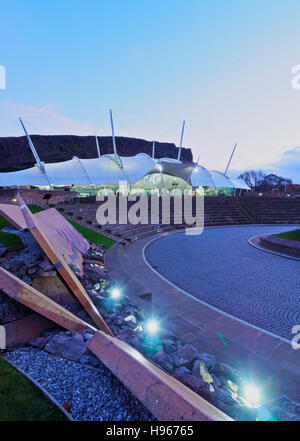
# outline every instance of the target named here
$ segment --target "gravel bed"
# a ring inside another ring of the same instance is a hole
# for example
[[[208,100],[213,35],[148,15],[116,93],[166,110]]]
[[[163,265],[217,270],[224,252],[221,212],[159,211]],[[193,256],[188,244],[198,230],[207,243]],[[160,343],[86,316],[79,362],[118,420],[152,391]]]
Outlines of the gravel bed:
[[[9,360],[17,367],[21,369],[46,389],[49,394],[53,397],[62,405],[69,403],[73,403],[69,412],[74,420],[83,421],[152,421],[156,420],[151,414],[119,381],[103,364],[97,369],[87,367],[79,363],[57,357],[50,354],[48,352],[29,347],[23,347],[7,353],[4,356]]]

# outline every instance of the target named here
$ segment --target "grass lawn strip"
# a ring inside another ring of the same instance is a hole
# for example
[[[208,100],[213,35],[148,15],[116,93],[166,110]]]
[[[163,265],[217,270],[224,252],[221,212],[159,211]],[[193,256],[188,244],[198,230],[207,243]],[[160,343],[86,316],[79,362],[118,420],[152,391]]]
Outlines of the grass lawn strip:
[[[102,244],[108,250],[115,242],[115,241],[102,235],[87,228],[75,222],[68,220],[69,223],[88,240],[96,244]],[[22,243],[21,239],[16,235],[9,233],[3,232],[2,229],[3,227],[11,225],[3,216],[0,216],[0,244],[1,244],[8,248],[12,247],[16,245],[21,245]],[[37,213],[44,210],[43,208],[32,204],[28,204],[28,207],[33,214]]]
[[[284,233],[276,234],[274,236],[284,239],[291,240],[300,241],[300,228],[299,230],[295,230]]]
[[[66,416],[51,402],[45,397],[39,389],[32,384],[29,380],[10,365],[4,358],[0,356],[0,421],[62,421],[67,420]]]

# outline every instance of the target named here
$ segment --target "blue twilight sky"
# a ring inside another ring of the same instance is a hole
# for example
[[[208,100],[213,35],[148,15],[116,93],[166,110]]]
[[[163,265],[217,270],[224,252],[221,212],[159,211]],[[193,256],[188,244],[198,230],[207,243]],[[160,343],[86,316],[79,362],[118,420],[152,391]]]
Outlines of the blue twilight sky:
[[[300,0],[53,0],[45,2],[38,0],[1,0],[0,5],[0,64],[6,68],[6,90],[0,89],[0,136],[22,135],[16,117],[23,116],[31,133],[52,134],[93,134],[106,135],[110,133],[108,111],[111,106],[114,112],[116,134],[179,143],[182,119],[187,119],[184,145],[192,148],[195,160],[200,154],[200,163],[212,169],[224,169],[234,143],[238,141],[238,148],[232,164],[232,171],[260,167],[291,178],[300,184],[300,91],[292,88],[292,67],[300,64]]]

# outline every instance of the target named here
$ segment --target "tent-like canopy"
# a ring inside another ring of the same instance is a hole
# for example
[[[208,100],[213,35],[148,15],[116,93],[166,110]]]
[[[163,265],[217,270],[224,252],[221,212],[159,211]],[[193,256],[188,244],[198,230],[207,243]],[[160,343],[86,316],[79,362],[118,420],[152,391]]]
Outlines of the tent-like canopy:
[[[213,170],[209,172],[215,184],[215,188],[224,187],[239,189],[243,189],[250,190],[250,187],[243,180],[230,178],[228,176],[221,172]]]
[[[122,157],[116,154],[111,154],[103,155],[98,158],[88,159],[80,159],[76,156],[70,160],[56,163],[43,164],[43,170],[39,165],[20,171],[0,173],[0,186],[26,186],[24,185],[41,186],[80,185],[84,186],[99,185],[119,185],[120,181],[127,181],[128,184],[134,184],[148,174],[153,173],[162,173],[181,178],[194,187],[202,186],[215,187],[223,187],[249,189],[244,181],[230,179],[221,172],[211,171],[200,165],[192,163],[185,163],[171,158],[155,159],[144,153],[140,153],[134,156]]]
[[[251,190],[244,181],[230,178],[221,172],[215,171],[211,171],[198,164],[190,163],[184,164],[180,161],[172,159],[164,158],[159,160],[156,165],[151,171],[150,173],[156,173],[161,172],[172,176],[179,177],[194,187],[204,186],[209,187],[219,188],[223,187],[239,189],[244,189]]]
[[[37,165],[31,168],[20,171],[0,173],[0,186],[20,186],[29,185],[38,186],[81,185],[85,186],[96,185],[118,185],[120,181],[126,181],[130,184],[135,183],[148,173],[155,165],[156,161],[145,154],[141,153],[134,156],[128,157],[122,157],[112,154],[104,155],[99,158],[87,159],[80,159],[75,157],[70,160],[56,163],[44,164],[44,171]]]
[[[30,148],[37,162],[35,166],[24,170],[4,173],[0,173],[0,186],[6,187],[15,186],[58,186],[79,185],[83,186],[116,185],[126,181],[130,185],[134,184],[149,174],[156,173],[161,173],[180,178],[194,187],[204,186],[217,188],[222,187],[245,189],[249,189],[245,182],[235,179],[229,179],[225,174],[215,171],[210,171],[198,164],[190,163],[184,164],[180,160],[185,121],[183,121],[179,151],[177,159],[169,158],[154,159],[155,143],[154,141],[152,157],[142,152],[134,156],[120,157],[117,153],[114,131],[112,112],[110,109],[110,116],[112,132],[112,137],[114,154],[108,154],[100,156],[100,151],[97,136],[96,141],[98,157],[91,159],[80,159],[74,156],[71,160],[55,163],[45,164],[40,159],[21,118],[20,122],[27,137]],[[236,147],[236,143],[226,169],[227,171]]]

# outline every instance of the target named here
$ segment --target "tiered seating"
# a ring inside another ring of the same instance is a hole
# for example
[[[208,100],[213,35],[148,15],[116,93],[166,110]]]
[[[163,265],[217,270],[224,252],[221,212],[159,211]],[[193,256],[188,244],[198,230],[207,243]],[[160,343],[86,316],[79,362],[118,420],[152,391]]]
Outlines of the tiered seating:
[[[13,197],[1,197],[0,195],[0,204],[13,204],[17,203],[13,200],[15,198]]]
[[[285,198],[251,197],[245,197],[239,200],[241,204],[247,211],[251,212],[257,223],[266,224],[272,224],[276,223],[281,224],[300,224],[300,199],[296,198]]]
[[[99,203],[93,203],[91,204],[86,203],[82,204],[77,204],[65,206],[59,206],[58,210],[66,217],[85,226],[90,229],[106,236],[120,243],[125,244],[139,238],[146,237],[157,232],[169,231],[174,228],[170,225],[153,225],[149,224],[145,225],[141,224],[136,225],[128,224],[114,224],[102,225],[98,224],[96,217],[96,212],[99,206]],[[118,211],[117,213],[117,220],[118,218]]]
[[[235,198],[231,197],[205,197],[204,208],[204,223],[205,227],[212,226],[253,224],[258,223],[291,223],[300,224],[300,200],[284,198],[283,199],[256,197]],[[160,208],[159,224],[155,225],[150,224],[144,225],[140,224],[136,225],[129,224],[99,225],[96,219],[96,212],[100,202],[89,202],[72,204],[59,206],[58,208],[66,217],[106,236],[111,238],[120,243],[126,244],[136,239],[149,236],[158,232],[172,231],[176,228],[182,228],[186,227],[183,218],[181,224],[174,224],[174,218],[173,201],[171,198],[170,224],[166,225],[162,224],[162,212]],[[150,220],[151,206],[149,199],[149,218]],[[195,215],[195,206],[192,214]],[[117,221],[118,219],[118,207],[117,209]],[[127,204],[129,209],[130,203]]]
[[[246,212],[241,209],[234,198],[230,197],[205,197],[205,226],[233,225],[248,224],[252,222]]]

